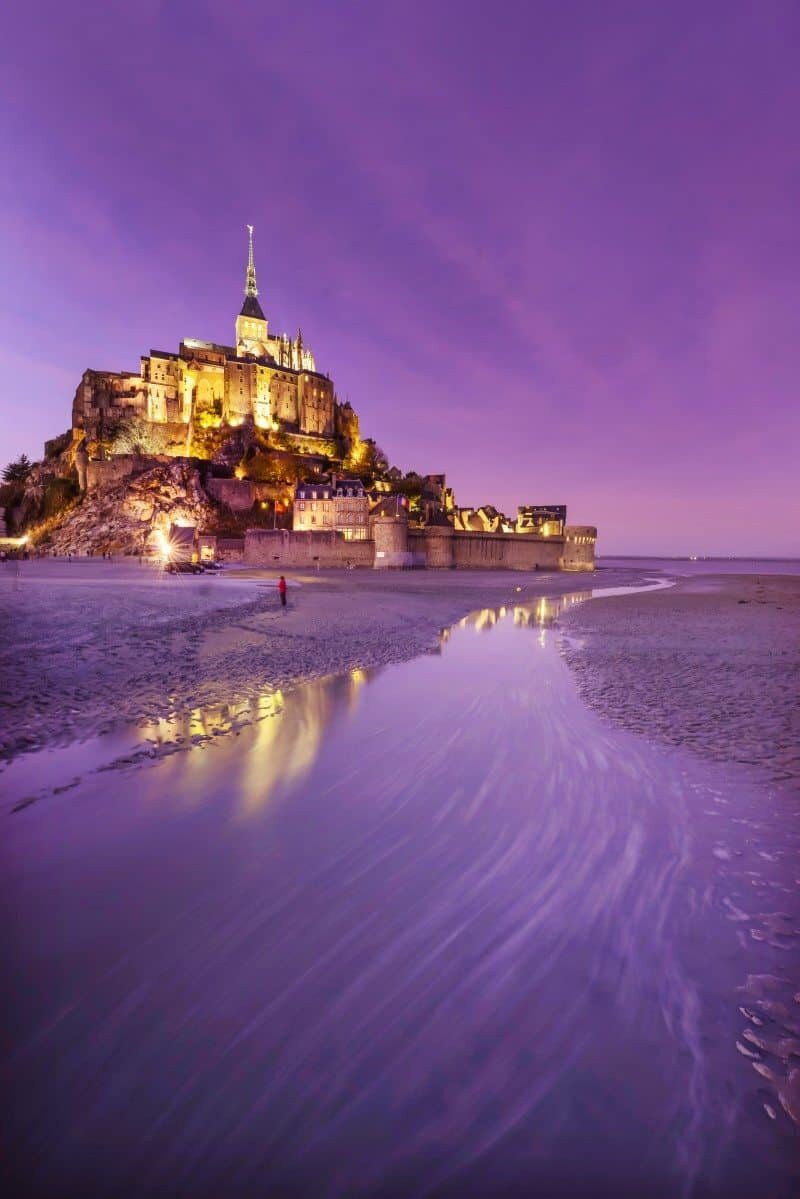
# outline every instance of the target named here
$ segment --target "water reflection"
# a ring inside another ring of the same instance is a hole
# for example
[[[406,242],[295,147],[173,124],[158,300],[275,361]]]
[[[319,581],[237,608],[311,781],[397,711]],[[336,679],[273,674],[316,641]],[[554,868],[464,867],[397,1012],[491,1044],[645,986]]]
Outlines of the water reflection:
[[[266,690],[257,696],[234,703],[198,707],[187,713],[164,718],[146,726],[142,731],[158,756],[177,747],[198,746],[224,734],[237,733],[251,725],[256,728],[237,778],[238,816],[245,819],[254,816],[268,805],[277,785],[286,790],[302,779],[312,767],[320,751],[324,738],[337,717],[354,712],[371,673],[361,668],[355,668],[346,674],[313,680],[289,690]],[[209,768],[202,755],[189,755],[191,770],[201,773]],[[189,793],[188,802],[196,803],[196,793]]]
[[[558,617],[575,605],[586,601],[592,597],[592,591],[581,591],[563,595],[540,597],[530,602],[492,609],[483,609],[470,614],[459,623],[459,627],[473,627],[479,632],[492,628],[511,612],[514,625],[522,627],[546,628],[553,624]]]
[[[251,817],[268,805],[278,783],[285,789],[303,778],[311,769],[321,749],[327,731],[339,715],[354,711],[364,686],[376,672],[357,668],[344,675],[314,680],[289,690],[269,689],[236,702],[203,705],[186,712],[169,715],[143,726],[140,734],[151,747],[156,758],[175,750],[207,744],[224,734],[238,733],[251,725],[257,725],[254,741],[248,748],[246,768],[239,774],[239,817]],[[584,591],[558,596],[539,597],[524,603],[476,610],[440,633],[442,647],[447,645],[455,631],[471,629],[479,633],[489,631],[508,618],[516,628],[531,628],[541,633],[569,608],[590,598],[592,592]],[[207,767],[202,755],[190,755],[189,770],[201,774]],[[197,792],[187,793],[187,805],[197,804]]]
[[[290,690],[269,690],[236,703],[208,705],[155,721],[142,730],[158,755],[177,746],[198,745],[254,724],[258,726],[253,743],[248,747],[247,766],[239,778],[239,815],[244,818],[252,816],[268,805],[278,783],[285,789],[303,778],[314,764],[330,726],[339,715],[354,711],[363,688],[374,673],[357,667],[346,674],[312,681]],[[508,618],[515,627],[542,631],[573,605],[591,598],[591,592],[583,591],[557,596],[539,597],[529,602],[476,610],[441,633],[441,644],[446,646],[454,631],[472,629],[479,633],[489,631]],[[206,768],[202,756],[192,757],[192,769],[202,772]]]
[[[516,627],[548,628],[561,615],[575,605],[586,601],[592,598],[594,592],[586,590],[563,595],[540,597],[524,602],[475,610],[460,620],[453,628],[472,628],[479,633],[489,631],[511,614]],[[444,629],[441,634],[442,642],[449,641],[453,629]]]

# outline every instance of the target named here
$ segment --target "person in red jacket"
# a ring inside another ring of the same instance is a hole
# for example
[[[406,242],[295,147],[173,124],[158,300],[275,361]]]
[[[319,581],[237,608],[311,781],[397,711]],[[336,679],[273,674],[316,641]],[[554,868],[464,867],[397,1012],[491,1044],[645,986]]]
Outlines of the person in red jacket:
[[[286,592],[287,586],[285,578],[282,574],[278,582],[278,588],[281,604],[284,608],[286,605]]]

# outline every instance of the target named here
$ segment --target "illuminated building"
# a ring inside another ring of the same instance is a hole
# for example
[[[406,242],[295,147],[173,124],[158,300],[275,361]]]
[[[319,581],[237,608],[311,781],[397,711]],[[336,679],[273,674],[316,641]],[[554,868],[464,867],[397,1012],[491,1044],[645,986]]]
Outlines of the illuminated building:
[[[84,374],[73,401],[71,450],[81,492],[92,492],[161,465],[161,455],[212,460],[213,468],[196,471],[198,488],[217,503],[241,514],[261,508],[242,538],[205,539],[197,553],[233,560],[237,554],[255,565],[408,567],[424,565],[438,569],[593,570],[596,528],[566,525],[566,506],[522,506],[514,520],[490,504],[475,508],[459,507],[444,474],[405,474],[374,457],[376,447],[360,437],[358,418],[349,403],[339,403],[331,379],[317,370],[314,355],[299,331],[295,337],[273,331],[259,298],[253,244],[253,227],[249,226],[243,303],[235,319],[233,345],[185,338],[174,352],[153,350],[141,358],[138,374],[88,370]],[[291,530],[276,527],[293,479],[299,479],[294,496]],[[362,479],[324,475],[333,466],[362,474]],[[274,504],[273,529],[266,529],[262,512],[269,501]]]
[[[360,479],[339,478],[334,474],[329,482],[313,483],[301,483],[296,486],[293,508],[293,531],[334,531],[339,533],[348,541],[359,541],[368,539],[369,499]]]
[[[259,300],[253,252],[253,226],[248,226],[249,236],[244,301],[235,322],[235,346],[187,338],[180,343],[177,352],[154,350],[141,358],[139,374],[86,370],[74,396],[72,422],[75,438],[96,436],[98,432],[127,420],[169,429],[180,437],[180,428],[202,427],[235,426],[251,420],[260,429],[280,428],[302,435],[325,438],[334,437],[336,400],[332,380],[317,371],[314,356],[299,330],[295,336],[272,332]]]
[[[520,533],[533,533],[543,536],[563,536],[566,525],[567,513],[566,505],[553,505],[549,506],[518,506],[515,532]]]

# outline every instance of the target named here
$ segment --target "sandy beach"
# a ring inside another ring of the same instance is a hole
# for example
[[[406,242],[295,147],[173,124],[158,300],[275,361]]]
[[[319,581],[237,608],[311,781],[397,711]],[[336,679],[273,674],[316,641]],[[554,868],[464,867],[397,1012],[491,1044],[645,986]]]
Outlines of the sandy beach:
[[[289,576],[289,607],[280,609],[274,573],[236,569],[202,576],[168,576],[135,560],[53,559],[4,564],[0,571],[0,762],[25,752],[102,733],[122,725],[163,720],[209,706],[241,705],[277,687],[354,669],[376,667],[437,650],[442,630],[473,610],[541,595],[558,595],[596,586],[599,575],[525,574],[514,572],[332,572]],[[604,583],[641,577],[641,572],[604,572]],[[218,723],[227,726],[224,711]]]
[[[764,779],[800,789],[800,578],[790,576],[708,575],[678,580],[672,589],[633,596],[601,599],[572,608],[562,621],[562,652],[575,673],[583,699],[616,724],[664,743],[685,747],[702,756],[750,766]]]

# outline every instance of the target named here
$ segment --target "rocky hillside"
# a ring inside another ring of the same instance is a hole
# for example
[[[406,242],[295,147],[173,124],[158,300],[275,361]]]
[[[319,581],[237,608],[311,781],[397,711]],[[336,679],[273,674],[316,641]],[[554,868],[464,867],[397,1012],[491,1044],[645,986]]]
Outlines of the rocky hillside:
[[[41,543],[61,554],[84,554],[88,552],[141,553],[156,530],[167,532],[171,523],[190,523],[204,529],[213,529],[219,518],[217,510],[201,486],[198,471],[186,462],[176,460],[124,480],[113,486],[85,494]]]

